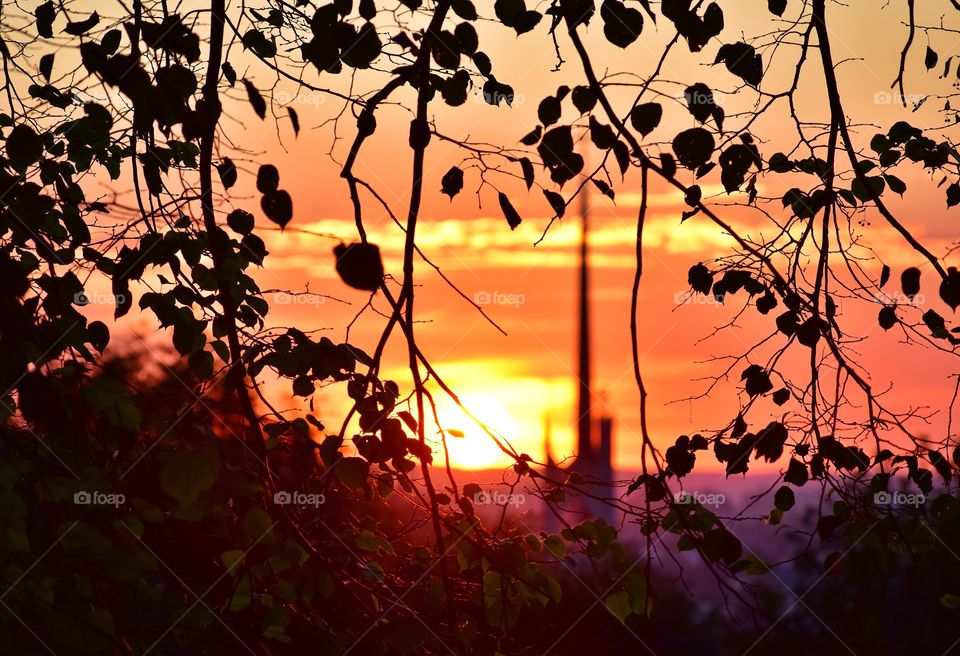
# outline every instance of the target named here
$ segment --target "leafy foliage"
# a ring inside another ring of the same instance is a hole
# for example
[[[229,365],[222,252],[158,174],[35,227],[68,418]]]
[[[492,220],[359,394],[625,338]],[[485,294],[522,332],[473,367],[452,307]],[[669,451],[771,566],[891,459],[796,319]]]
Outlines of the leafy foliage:
[[[428,147],[442,138],[457,144],[471,163],[450,166],[439,185],[451,201],[478,175],[485,204],[495,198],[510,231],[535,220],[509,186],[521,185],[557,219],[585,185],[613,201],[635,168],[641,178],[640,251],[650,175],[684,199],[679,221],[708,220],[736,243],[735,252],[690,266],[687,281],[694,293],[758,314],[776,351],[735,356],[727,374],[742,392],[726,426],[656,445],[643,428],[644,470],[613,502],[648,537],[669,535],[726,575],[767,573],[718,513],[678,499],[672,487],[712,454],[730,476],[761,460],[783,472],[765,521],[776,525],[800,503],[798,490],[812,483],[848,492],[815,525],[817,540],[858,544],[883,561],[934,550],[921,514],[901,520],[862,502],[900,479],[933,500],[929,517],[947,532],[958,518],[956,498],[936,488],[955,480],[959,453],[912,433],[911,414],[888,409],[855,361],[857,338],[847,334],[835,296],[871,302],[881,328],[953,353],[958,341],[952,316],[918,304],[924,286],[953,313],[960,304],[960,273],[927,250],[886,205],[892,194],[907,196],[910,166],[935,179],[948,209],[960,204],[957,149],[943,132],[897,121],[862,145],[855,143],[834,72],[823,0],[807,5],[768,0],[770,16],[801,12],[781,42],[804,44],[800,67],[819,54],[829,116],[822,124],[798,123],[798,146],[771,153],[759,117],[780,98],[793,103],[800,84],[778,93],[764,77],[778,46],[741,34],[733,42],[719,3],[566,0],[529,7],[523,0],[501,0],[479,8],[471,0],[303,3],[240,10],[212,1],[207,20],[134,1],[134,14],[107,20],[107,6],[87,14],[53,1],[39,4],[3,39],[0,55],[20,72],[8,76],[0,180],[0,349],[4,426],[0,436],[0,501],[6,511],[0,546],[7,610],[30,619],[58,651],[76,653],[164,651],[222,653],[234,636],[268,654],[287,646],[330,645],[330,652],[443,653],[519,653],[535,641],[517,629],[526,618],[549,615],[566,598],[560,577],[572,563],[588,562],[610,583],[599,601],[619,623],[646,622],[656,611],[649,550],[638,562],[614,526],[595,516],[569,521],[563,503],[591,498],[590,481],[495,443],[512,458],[510,489],[525,485],[565,520],[556,533],[488,521],[476,504],[479,485],[437,484],[431,477],[443,468],[425,433],[432,401],[423,379],[443,382],[416,341],[414,257],[422,196]],[[271,264],[262,225],[234,190],[254,181],[263,215],[283,231],[295,217],[279,168],[264,162],[251,182],[231,121],[284,116],[299,136],[301,117],[266,85],[276,77],[346,103],[341,122],[355,121],[341,175],[352,201],[358,235],[334,247],[331,265],[347,285],[386,305],[387,326],[375,350],[274,323],[256,271]],[[519,147],[475,144],[443,134],[433,110],[463,107],[473,91],[495,113],[519,104],[507,66],[485,52],[488,23],[515,38],[552,38],[560,59],[570,46],[583,73],[540,100]],[[371,186],[353,172],[384,104],[397,103],[400,89],[412,95],[410,129],[401,133],[414,161],[402,267],[389,268],[364,230]],[[630,104],[614,93],[618,76],[598,77],[581,36],[592,30],[634,62],[654,26],[667,26],[716,79],[675,81],[663,92],[658,75],[644,80]],[[874,284],[854,250],[853,217],[868,211],[884,219],[918,262],[899,271],[902,300],[876,296],[893,274],[886,264]],[[150,389],[137,378],[142,363],[106,360],[129,314],[166,334],[178,359]],[[746,234],[708,199],[717,180],[728,197],[776,223],[775,236]],[[407,346],[412,390],[382,377],[385,345],[395,327]],[[352,409],[338,431],[315,408],[319,387],[348,398]],[[111,290],[114,322],[91,321],[82,308],[95,285]],[[94,194],[94,180],[117,181],[137,197],[133,210]],[[278,380],[302,406],[277,410],[260,387],[263,379]],[[824,399],[825,371],[860,394],[861,403]],[[758,103],[746,116],[723,110],[731,81]],[[839,550],[821,560],[826,575],[841,577],[849,559]],[[908,440],[896,453],[878,445],[891,426]],[[362,95],[343,80],[369,74],[381,82]],[[812,363],[805,381],[785,364],[787,352]],[[837,257],[860,273],[837,285]],[[940,64],[932,44],[923,55],[926,70]],[[311,509],[291,501],[292,488],[313,501]],[[683,120],[663,120],[672,97]],[[588,146],[601,154],[589,168],[583,153]],[[9,616],[1,626],[23,633]],[[68,52],[50,52],[52,38]]]

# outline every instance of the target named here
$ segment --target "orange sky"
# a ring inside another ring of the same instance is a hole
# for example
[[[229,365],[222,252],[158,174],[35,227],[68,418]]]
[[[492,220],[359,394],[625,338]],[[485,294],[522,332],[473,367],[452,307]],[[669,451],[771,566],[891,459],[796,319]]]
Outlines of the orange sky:
[[[504,185],[525,222],[511,233],[488,186],[477,196],[477,169],[467,169],[465,190],[451,201],[439,193],[441,174],[463,157],[450,144],[434,141],[427,151],[426,194],[417,242],[467,296],[494,300],[484,308],[509,335],[503,337],[423,263],[418,263],[417,316],[423,349],[458,392],[521,450],[541,458],[545,416],[551,417],[555,458],[570,454],[573,443],[577,221],[573,215],[554,225],[542,244],[534,246],[550,217],[542,195],[493,176],[489,181]],[[674,307],[687,290],[686,271],[692,264],[726,252],[732,241],[700,216],[680,225],[681,197],[655,185],[645,239],[647,260],[640,307],[642,367],[650,390],[651,429],[658,444],[672,443],[677,435],[720,426],[737,412],[736,376],[706,399],[682,401],[704,390],[702,378],[723,371],[720,364],[703,362],[712,356],[729,354],[766,335],[773,323],[750,320],[706,342],[697,342],[732,317],[742,294],[726,307],[708,303]],[[632,376],[628,327],[639,175],[633,171],[616,187],[617,201],[592,196],[594,384],[615,419],[615,466],[626,470],[639,466],[638,397]],[[352,240],[356,238],[346,186],[338,176],[346,145],[343,139],[334,144],[327,120],[344,109],[334,98],[308,92],[294,97],[288,84],[279,84],[274,100],[295,107],[304,128],[295,140],[283,110],[276,107],[279,123],[261,123],[244,101],[229,106],[227,133],[236,143],[279,166],[282,184],[294,197],[293,226]],[[559,86],[584,83],[571,49],[564,50],[568,62],[556,73],[553,49],[541,31],[516,39],[508,29],[487,25],[479,32],[499,78],[513,85],[518,95],[513,108],[491,108],[475,96],[457,110],[434,108],[437,128],[449,135],[512,145],[536,124],[536,103]],[[272,324],[329,329],[331,339],[342,340],[347,322],[366,302],[366,294],[344,287],[333,270],[332,239],[293,232],[270,232],[252,190],[255,167],[250,163],[225,205],[253,210],[272,255],[257,276],[262,289],[285,288],[326,293],[350,303],[272,297]],[[883,99],[893,79],[903,30],[894,19],[863,29],[880,2],[849,9],[830,3],[836,61],[844,60],[840,79],[853,123],[888,125],[904,113]],[[900,345],[898,330],[885,333],[874,324],[875,308],[845,310],[847,329],[871,338],[858,349],[877,389],[896,379],[895,405],[925,405],[944,410],[951,397],[952,357]],[[756,102],[755,91],[734,91],[737,80],[720,67],[706,67],[720,41],[715,41],[695,60],[680,46],[665,68],[666,76],[686,84],[655,86],[667,111],[664,122],[646,143],[667,139],[694,122],[676,98],[685,85],[702,79],[716,89],[729,117]],[[379,128],[356,168],[403,217],[410,180],[410,151],[406,148],[408,111],[392,106],[379,116]],[[908,226],[940,256],[948,249],[960,211],[948,216],[941,191],[915,168],[897,174],[910,184],[910,203],[890,201]],[[588,32],[599,70],[628,71],[641,78],[652,70],[672,26],[647,24],[643,37],[625,53],[602,43],[599,16]],[[455,465],[474,468],[507,462],[448,403],[441,418],[468,434],[453,445]],[[403,234],[367,195],[365,221],[370,240],[381,246],[388,271],[399,275]],[[728,16],[721,42],[770,28],[764,2],[721,2]],[[860,232],[895,270],[922,262],[903,250],[899,239],[875,219]],[[774,153],[787,131],[782,104],[753,128],[765,157]],[[798,103],[805,120],[823,120],[826,115],[814,56]],[[948,93],[950,82],[922,76],[923,33],[910,58],[914,76],[907,93]],[[368,311],[352,330],[351,341],[372,352],[385,319]],[[797,51],[783,46],[761,89],[780,92]],[[320,396],[327,426],[338,426],[345,395],[340,389]],[[272,84],[269,73],[253,64],[244,72],[237,54],[230,57],[238,71],[264,88]],[[396,340],[385,364],[387,373],[402,382],[404,357]],[[763,225],[755,213],[735,212],[737,224],[758,237]],[[920,126],[940,124],[932,102],[908,119]],[[941,34],[931,37],[943,60],[958,48]],[[320,77],[310,68],[306,78],[313,83],[343,87],[347,78]],[[375,89],[382,76],[362,72],[355,81],[359,89]],[[759,423],[782,412],[769,402],[752,416]],[[726,203],[715,171],[704,190]],[[864,124],[858,131],[865,145],[876,129]],[[354,132],[348,118],[340,132],[348,142]],[[944,429],[942,412],[930,430]],[[934,23],[938,17],[920,15],[921,22]],[[728,130],[743,122],[728,117]],[[879,262],[867,268],[879,276]],[[412,99],[408,88],[397,99]],[[760,188],[776,196],[784,190]]]

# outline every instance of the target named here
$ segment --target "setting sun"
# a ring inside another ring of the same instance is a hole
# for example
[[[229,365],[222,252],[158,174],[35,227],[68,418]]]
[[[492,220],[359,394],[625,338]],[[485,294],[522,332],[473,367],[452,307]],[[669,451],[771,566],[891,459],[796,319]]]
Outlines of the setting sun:
[[[447,431],[447,443],[453,465],[465,469],[483,469],[503,465],[509,462],[505,455],[489,435],[454,402],[448,400],[439,404],[438,413],[443,429]],[[517,424],[505,406],[493,395],[485,393],[469,393],[460,397],[463,405],[471,414],[489,427],[491,431],[513,442],[517,435]],[[461,431],[463,436],[459,438],[453,435],[460,435],[455,431]]]

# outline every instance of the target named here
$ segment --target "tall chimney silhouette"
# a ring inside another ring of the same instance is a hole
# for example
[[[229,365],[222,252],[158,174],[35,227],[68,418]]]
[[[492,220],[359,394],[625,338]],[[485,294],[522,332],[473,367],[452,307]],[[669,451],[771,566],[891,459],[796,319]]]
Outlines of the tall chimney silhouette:
[[[582,231],[580,249],[579,294],[578,376],[579,384],[578,414],[577,418],[578,448],[577,457],[583,459],[592,457],[591,375],[589,292],[588,259],[588,200],[586,186],[581,191],[581,219]]]
[[[611,480],[613,476],[612,465],[612,448],[613,418],[605,415],[600,418],[600,440],[598,462],[598,470],[601,479],[605,481]]]

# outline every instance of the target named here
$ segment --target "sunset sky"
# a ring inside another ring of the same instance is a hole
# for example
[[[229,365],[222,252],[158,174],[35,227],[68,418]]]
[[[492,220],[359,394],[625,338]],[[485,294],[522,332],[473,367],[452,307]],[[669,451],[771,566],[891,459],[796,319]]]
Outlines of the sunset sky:
[[[502,335],[422,261],[418,261],[417,313],[422,344],[429,358],[469,405],[522,451],[542,459],[545,420],[552,424],[554,459],[572,454],[575,396],[577,202],[537,245],[551,215],[541,193],[493,172],[487,181],[507,190],[525,221],[512,233],[500,213],[492,186],[480,187],[479,170],[466,161],[466,187],[453,201],[440,193],[440,177],[466,154],[435,138],[427,152],[426,193],[417,243],[467,297],[477,299],[508,335]],[[285,112],[275,109],[277,121],[260,122],[235,87],[237,101],[228,107],[227,136],[253,156],[233,156],[242,170],[239,184],[222,200],[224,213],[235,206],[253,211],[271,254],[257,278],[262,288],[318,292],[334,298],[268,296],[273,325],[328,329],[330,338],[342,342],[348,322],[367,302],[366,294],[343,286],[334,270],[333,245],[357,238],[345,182],[337,176],[355,126],[340,101],[308,90],[295,96],[291,84],[279,83],[273,100],[295,108],[304,127],[295,139]],[[688,267],[728,252],[732,241],[700,215],[680,225],[683,201],[679,193],[654,185],[645,237],[646,266],[640,306],[642,368],[650,393],[651,431],[658,444],[667,445],[679,435],[721,427],[736,414],[739,368],[707,397],[691,401],[725,365],[708,359],[738,352],[772,332],[772,323],[747,314],[738,327],[700,342],[732,318],[745,299],[742,293],[723,306],[694,296],[686,305]],[[632,170],[623,182],[615,175],[616,202],[594,193],[589,200],[591,214],[594,387],[615,420],[615,466],[625,471],[639,466],[638,395],[631,371],[629,322],[640,175]],[[553,47],[541,36],[527,36],[529,57],[519,62],[506,51],[517,37],[501,25],[480,29],[482,48],[490,54],[496,76],[516,89],[514,107],[485,105],[476,87],[464,106],[434,113],[437,130],[453,137],[512,145],[536,125],[537,102],[560,86],[584,83],[571,52],[558,72]],[[903,36],[891,20],[876,29],[863,29],[877,2],[830,6],[846,107],[864,147],[875,132],[907,114],[889,100]],[[876,327],[876,306],[841,308],[848,330],[870,338],[857,348],[877,390],[897,381],[889,397],[893,406],[927,406],[940,411],[928,431],[943,431],[951,392],[952,358],[926,349],[901,346],[902,332]],[[356,169],[376,189],[402,218],[410,184],[410,152],[406,145],[409,112],[398,106],[386,110]],[[908,208],[889,193],[884,198],[936,255],[945,255],[951,244],[945,224],[960,218],[947,212],[938,184],[918,168],[902,167],[897,174],[911,186],[927,187]],[[293,228],[280,235],[261,214],[253,187],[256,160],[274,163],[294,201]],[[509,463],[449,402],[442,402],[441,419],[467,436],[450,442],[455,466],[470,469]],[[370,240],[380,246],[388,272],[399,276],[404,234],[368,195],[365,199],[365,223]],[[888,291],[895,292],[901,268],[924,264],[877,220],[856,227],[895,273]],[[682,85],[653,87],[665,107],[665,121],[646,141],[650,144],[694,123],[682,103]],[[651,71],[671,30],[649,24],[644,36],[630,52],[633,85]],[[783,126],[787,108],[781,103],[752,128],[765,158],[796,140]],[[814,57],[798,109],[806,121],[825,120],[826,108]],[[734,91],[737,80],[730,75],[726,88],[715,89],[732,131],[743,123],[734,113],[757,103],[756,91]],[[797,48],[783,44],[761,88],[772,93],[783,89],[795,64]],[[371,353],[386,319],[368,309],[350,332],[350,340]],[[751,31],[752,7],[766,2],[725,3],[727,35]],[[919,89],[949,91],[956,80],[922,79],[923,33],[909,60]],[[345,396],[340,389],[321,395],[320,414],[330,427],[339,426]],[[684,47],[676,49],[664,69],[665,78],[684,79],[697,64]],[[756,211],[719,208],[754,237],[770,223]],[[244,59],[238,50],[230,57],[238,71],[264,89],[274,84],[269,72]],[[943,102],[933,99],[907,119],[924,128],[943,124]],[[401,342],[395,339],[385,361],[386,375],[408,382]],[[599,72],[608,63],[623,69],[622,52],[596,39]],[[703,189],[719,203],[734,203],[746,195],[725,195],[714,172]],[[304,78],[314,84],[343,89],[348,78],[319,77],[311,67]],[[366,71],[354,80],[359,89],[375,89],[384,75]],[[940,33],[933,44],[943,59],[958,48]],[[784,412],[766,400],[755,421]],[[154,329],[142,318],[126,320],[132,329],[147,333]],[[330,119],[341,114],[340,139],[334,142]],[[584,145],[585,158],[595,166],[601,156]],[[760,195],[780,196],[784,190],[761,188]],[[777,199],[761,206],[782,213]],[[626,87],[619,97],[626,103],[635,91]],[[373,308],[385,313],[387,304],[377,297]],[[865,266],[879,278],[880,261]],[[920,25],[938,21],[918,12]],[[410,101],[412,91],[406,88],[397,99]],[[723,79],[712,69],[703,78]],[[587,31],[599,36],[599,23]]]

